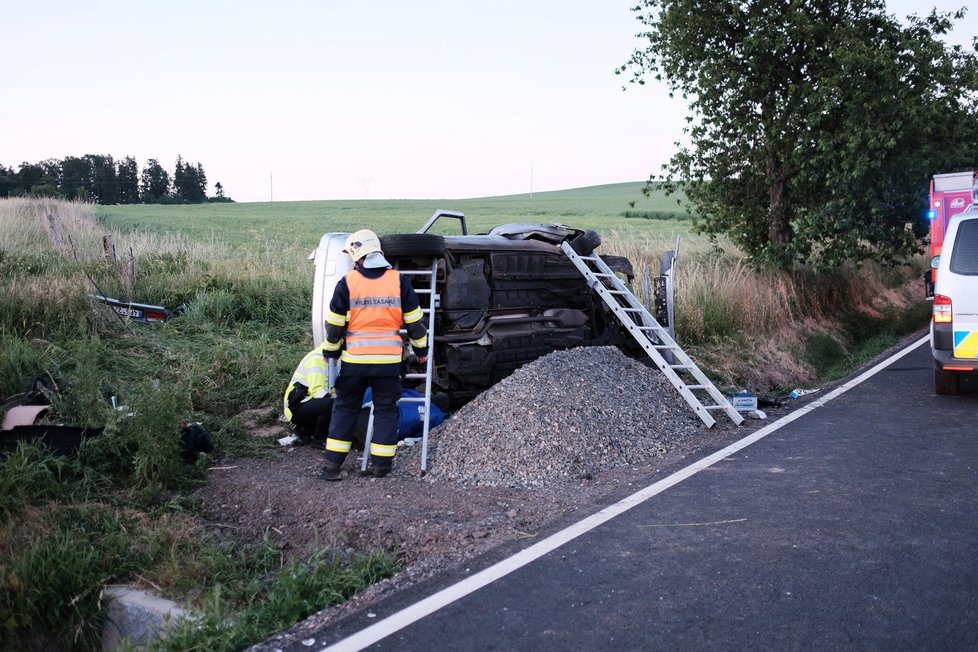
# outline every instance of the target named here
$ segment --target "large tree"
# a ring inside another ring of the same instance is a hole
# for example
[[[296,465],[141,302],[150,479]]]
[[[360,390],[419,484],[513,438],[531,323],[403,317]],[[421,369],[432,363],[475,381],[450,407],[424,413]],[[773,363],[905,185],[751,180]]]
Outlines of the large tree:
[[[140,184],[141,192],[141,199],[143,203],[157,203],[169,197],[170,191],[170,175],[162,166],[157,159],[149,159],[141,174]]]
[[[83,158],[68,156],[61,163],[62,179],[61,191],[67,199],[72,200],[78,199],[86,200],[93,196],[93,181],[92,160],[87,157]]]
[[[173,177],[173,192],[176,197],[183,201],[187,201],[186,194],[187,176],[182,158],[182,156],[178,155],[175,165]]]
[[[32,164],[27,162],[23,162],[16,176],[16,182],[19,189],[23,194],[29,193],[32,187],[43,185],[56,185],[56,180],[48,178],[45,174],[45,169],[39,164]]]
[[[56,188],[60,188],[62,184],[61,160],[49,158],[44,160],[39,163],[44,172],[43,179],[43,183],[54,186]]]
[[[119,194],[118,198],[120,203],[127,204],[137,203],[139,200],[139,172],[137,163],[135,157],[128,156],[124,159],[117,162],[117,177],[119,190]]]
[[[631,82],[641,84],[650,73],[690,101],[688,141],[665,167],[668,186],[681,187],[696,208],[698,229],[712,235],[727,234],[758,264],[789,265],[797,261],[829,266],[870,257],[889,262],[917,250],[928,178],[935,173],[978,167],[978,40],[972,49],[947,46],[942,39],[965,11],[911,18],[906,26],[886,12],[884,0],[640,0],[637,17],[648,29],[640,35],[646,42],[617,73],[631,72]]]
[[[181,200],[188,203],[201,203],[206,201],[206,190],[207,182],[203,167],[199,162],[195,165],[183,161],[182,157],[178,155],[173,179],[174,191],[177,197]]]
[[[92,168],[92,195],[96,202],[102,204],[118,204],[119,188],[116,173],[116,167],[113,157],[109,155],[99,155],[87,154],[84,158],[90,161]]]
[[[0,197],[8,197],[15,188],[16,186],[16,174],[13,168],[8,168],[0,163]]]

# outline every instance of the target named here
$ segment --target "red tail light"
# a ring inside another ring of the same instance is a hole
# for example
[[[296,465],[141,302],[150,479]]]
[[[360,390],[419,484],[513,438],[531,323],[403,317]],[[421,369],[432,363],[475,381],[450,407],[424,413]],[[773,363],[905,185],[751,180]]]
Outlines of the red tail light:
[[[934,323],[952,323],[952,303],[950,298],[944,295],[938,294],[934,296],[933,307],[933,319]]]

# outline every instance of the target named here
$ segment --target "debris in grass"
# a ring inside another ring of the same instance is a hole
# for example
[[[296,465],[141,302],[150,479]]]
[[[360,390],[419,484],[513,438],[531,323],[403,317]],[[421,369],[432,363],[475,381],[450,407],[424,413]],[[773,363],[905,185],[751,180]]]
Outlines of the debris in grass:
[[[8,398],[2,406],[3,421],[0,427],[0,455],[6,455],[15,451],[19,443],[37,443],[48,448],[54,455],[71,455],[76,453],[83,439],[101,434],[105,428],[86,428],[64,425],[46,425],[36,423],[48,409],[57,393],[57,387],[53,380],[34,378],[30,391]]]
[[[91,298],[108,306],[122,317],[140,323],[161,323],[172,317],[177,316],[184,313],[187,307],[183,304],[172,310],[162,306],[126,301],[104,296],[100,294],[91,294]]]
[[[213,441],[211,435],[200,422],[189,422],[183,419],[180,423],[181,434],[180,437],[180,445],[182,457],[186,462],[190,463],[194,462],[201,453],[209,453],[213,451],[214,447]]]
[[[789,393],[787,397],[794,399],[810,394],[815,393],[820,390],[818,388],[814,389],[806,389],[796,388]]]

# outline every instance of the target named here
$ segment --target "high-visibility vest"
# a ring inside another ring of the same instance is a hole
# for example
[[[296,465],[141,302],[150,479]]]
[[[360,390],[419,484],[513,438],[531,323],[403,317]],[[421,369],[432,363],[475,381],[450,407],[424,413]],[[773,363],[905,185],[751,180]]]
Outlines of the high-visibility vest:
[[[328,377],[328,367],[323,355],[323,347],[319,347],[306,354],[297,367],[286,390],[283,402],[284,406],[283,412],[287,420],[291,422],[292,414],[289,405],[289,396],[296,384],[300,383],[308,387],[308,395],[302,402],[314,398],[320,398],[329,394]]]
[[[400,274],[394,270],[388,270],[378,279],[370,279],[355,271],[348,273],[345,278],[349,289],[350,308],[345,339],[345,347],[341,355],[341,362],[357,364],[398,364],[402,361],[403,341],[400,332],[403,320],[400,290]]]

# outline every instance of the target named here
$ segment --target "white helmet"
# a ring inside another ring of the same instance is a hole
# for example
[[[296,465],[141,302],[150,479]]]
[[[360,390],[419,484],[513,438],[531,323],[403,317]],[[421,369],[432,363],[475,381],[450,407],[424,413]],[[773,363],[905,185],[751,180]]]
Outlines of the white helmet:
[[[366,229],[362,229],[357,231],[349,236],[343,249],[343,252],[349,254],[353,261],[357,262],[370,253],[382,251],[379,238],[373,231]]]

